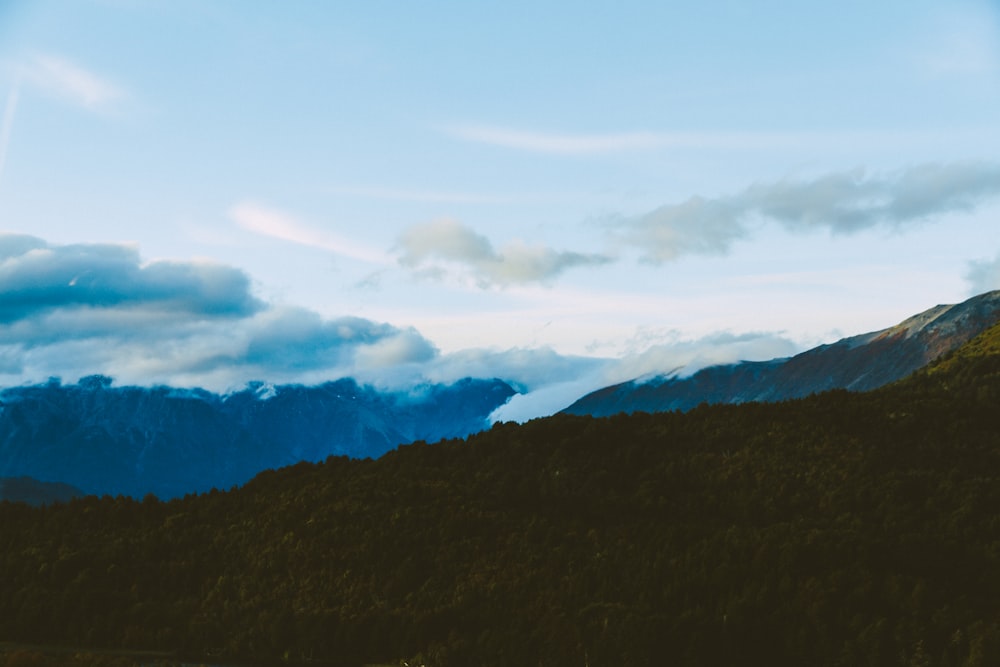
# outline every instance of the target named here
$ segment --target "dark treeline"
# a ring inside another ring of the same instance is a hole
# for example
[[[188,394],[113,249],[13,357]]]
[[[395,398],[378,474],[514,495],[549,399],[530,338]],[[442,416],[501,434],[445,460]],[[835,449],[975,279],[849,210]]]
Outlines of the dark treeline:
[[[865,395],[837,391],[787,403],[700,407],[690,412],[598,418],[558,416],[521,425],[504,424],[464,441],[408,445],[375,460],[334,459],[264,473],[240,489],[172,500],[87,497],[45,508],[0,504],[0,640],[75,646],[160,650],[213,659],[282,660],[352,666],[417,658],[429,666],[813,665],[986,666],[1000,663],[1000,330],[993,329],[940,364],[898,384]]]

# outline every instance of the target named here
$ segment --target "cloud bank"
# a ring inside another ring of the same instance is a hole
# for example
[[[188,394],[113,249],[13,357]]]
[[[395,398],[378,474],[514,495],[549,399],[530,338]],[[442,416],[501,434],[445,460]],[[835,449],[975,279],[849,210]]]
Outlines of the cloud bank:
[[[238,317],[254,314],[262,305],[249,294],[249,281],[246,275],[235,269],[211,263],[160,261],[142,264],[137,249],[128,246],[90,244],[51,246],[35,236],[7,235],[0,238],[0,325],[60,310],[88,308],[109,311],[132,311],[180,313],[197,318]]]
[[[777,356],[793,351],[789,342],[769,334],[723,335],[645,349],[620,360],[565,356],[549,348],[496,350],[470,349],[443,355],[415,329],[350,316],[327,318],[307,309],[263,302],[251,293],[249,278],[239,269],[213,263],[189,261],[143,261],[135,247],[110,244],[54,245],[31,235],[0,235],[0,385],[36,383],[55,375],[71,382],[90,374],[108,374],[120,384],[165,385],[227,391],[253,381],[314,384],[347,376],[388,388],[411,388],[427,382],[452,382],[465,377],[501,378],[522,392],[493,416],[498,420],[524,420],[557,412],[590,390],[635,377],[683,369],[689,373],[707,364]],[[488,257],[491,246],[475,235],[457,234],[459,250]]]
[[[238,269],[213,263],[189,261],[142,261],[135,247],[108,244],[51,245],[36,237],[0,234],[0,383],[9,384],[38,381],[54,374],[71,378],[96,373],[111,375],[123,382],[141,384],[158,383],[224,389],[258,378],[278,382],[317,382],[346,375],[377,374],[386,368],[401,368],[436,358],[436,348],[415,330],[353,317],[325,319],[310,310],[266,304],[251,294],[249,277]]]
[[[790,233],[826,232],[845,235],[878,228],[899,231],[944,215],[971,211],[988,199],[1000,196],[1000,164],[989,162],[960,162],[956,163],[928,163],[886,173],[873,173],[861,168],[804,179],[786,179],[769,183],[756,183],[734,194],[711,198],[695,196],[678,203],[664,205],[639,216],[615,218],[606,225],[609,247],[604,253],[578,253],[515,241],[497,249],[488,238],[466,225],[449,219],[411,226],[397,239],[398,264],[424,277],[462,276],[483,288],[532,283],[549,283],[570,268],[597,267],[617,261],[613,247],[638,249],[640,261],[656,265],[693,255],[726,255],[737,242],[751,239],[762,223],[778,224]]]
[[[570,268],[608,264],[612,259],[606,255],[556,251],[543,245],[530,245],[520,241],[514,241],[498,249],[484,236],[458,222],[446,219],[413,226],[405,230],[398,240],[400,265],[426,277],[441,277],[457,269],[458,274],[470,277],[479,287],[504,286],[537,282],[547,283]]]
[[[521,394],[513,396],[509,402],[495,410],[491,417],[492,421],[524,421],[553,414],[564,409],[583,396],[601,388],[635,379],[642,380],[664,375],[688,376],[705,367],[742,361],[757,361],[790,356],[802,351],[796,344],[779,334],[758,332],[737,335],[729,332],[719,332],[702,338],[685,340],[678,335],[670,344],[656,345],[618,359],[592,359],[580,360],[572,358],[548,359],[541,357],[532,359],[533,370],[546,379]]]
[[[811,180],[786,180],[765,184],[755,184],[736,194],[714,198],[693,197],[681,203],[666,205],[635,218],[618,220],[612,225],[612,234],[620,243],[640,249],[643,261],[658,264],[689,254],[716,255],[728,253],[733,244],[752,235],[755,221],[774,221],[792,232],[822,230],[840,234],[848,234],[878,227],[899,228],[950,213],[970,211],[986,199],[1000,195],[1000,164],[985,162],[964,162],[948,164],[929,163],[886,174],[870,173],[863,169],[828,174]]]

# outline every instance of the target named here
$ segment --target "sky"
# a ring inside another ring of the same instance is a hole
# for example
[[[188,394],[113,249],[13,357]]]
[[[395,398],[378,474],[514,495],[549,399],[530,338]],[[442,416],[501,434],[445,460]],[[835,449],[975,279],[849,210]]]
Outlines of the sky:
[[[0,0],[0,387],[103,372],[120,384],[165,384],[231,390],[249,381],[316,383],[347,376],[393,389],[472,376],[505,378],[523,392],[494,417],[519,420],[554,412],[590,390],[636,377],[695,370],[708,364],[786,356],[843,337],[886,328],[928,308],[1000,287],[1000,4],[995,0],[844,2],[769,1],[469,2],[138,0]]]

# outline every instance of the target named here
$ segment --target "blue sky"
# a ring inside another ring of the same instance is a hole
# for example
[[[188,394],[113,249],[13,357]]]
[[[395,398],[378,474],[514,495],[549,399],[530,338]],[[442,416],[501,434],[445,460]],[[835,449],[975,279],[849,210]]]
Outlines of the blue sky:
[[[183,0],[0,1],[0,231],[0,385],[103,372],[123,383],[161,382],[224,389],[251,380],[316,382],[349,374],[388,386],[496,374],[532,392],[507,410],[518,418],[552,411],[587,390],[631,377],[724,361],[778,357],[845,336],[886,327],[938,303],[953,303],[1000,285],[1000,8],[996,2],[524,2],[187,2]]]

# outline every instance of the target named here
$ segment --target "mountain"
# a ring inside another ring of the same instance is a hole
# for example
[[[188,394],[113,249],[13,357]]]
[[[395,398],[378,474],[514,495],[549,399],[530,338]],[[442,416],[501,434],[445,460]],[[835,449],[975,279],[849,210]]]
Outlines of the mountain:
[[[764,665],[771,667],[870,665],[983,667],[1000,664],[1000,410],[1000,329],[1000,325],[907,378],[867,393],[834,391],[786,402],[702,406],[690,411],[597,418],[561,415],[519,424],[503,423],[465,440],[402,446],[375,460],[338,457],[262,473],[238,489],[170,500],[86,497],[45,509],[0,502],[0,642],[75,648],[64,655],[8,657],[6,664],[65,665],[85,647],[160,651],[170,657],[158,663],[273,664],[327,667],[374,665],[590,667]],[[71,664],[120,664],[79,658]]]
[[[488,427],[488,415],[516,392],[503,381],[466,379],[450,385],[425,385],[407,392],[384,392],[348,378],[315,386],[253,384],[241,391],[226,395],[164,387],[113,387],[110,377],[91,376],[66,386],[54,380],[44,385],[10,388],[0,391],[0,476],[59,480],[94,494],[143,496],[149,492],[165,498],[243,483],[262,470],[339,454],[357,458],[376,457],[404,442],[462,437]]]
[[[597,390],[581,398],[564,410],[567,414],[605,416],[621,413],[688,410],[702,403],[744,403],[754,401],[782,401],[833,389],[867,391],[901,379],[944,354],[959,347],[1000,320],[1000,291],[991,291],[956,305],[939,305],[887,329],[843,339],[832,344],[819,346],[792,357],[760,362],[744,362],[705,368],[688,377],[662,376],[650,381],[635,380]]]
[[[22,502],[31,505],[44,505],[56,502],[67,502],[71,499],[85,495],[81,490],[64,483],[43,482],[29,477],[19,477],[15,478],[0,478],[0,501]]]

